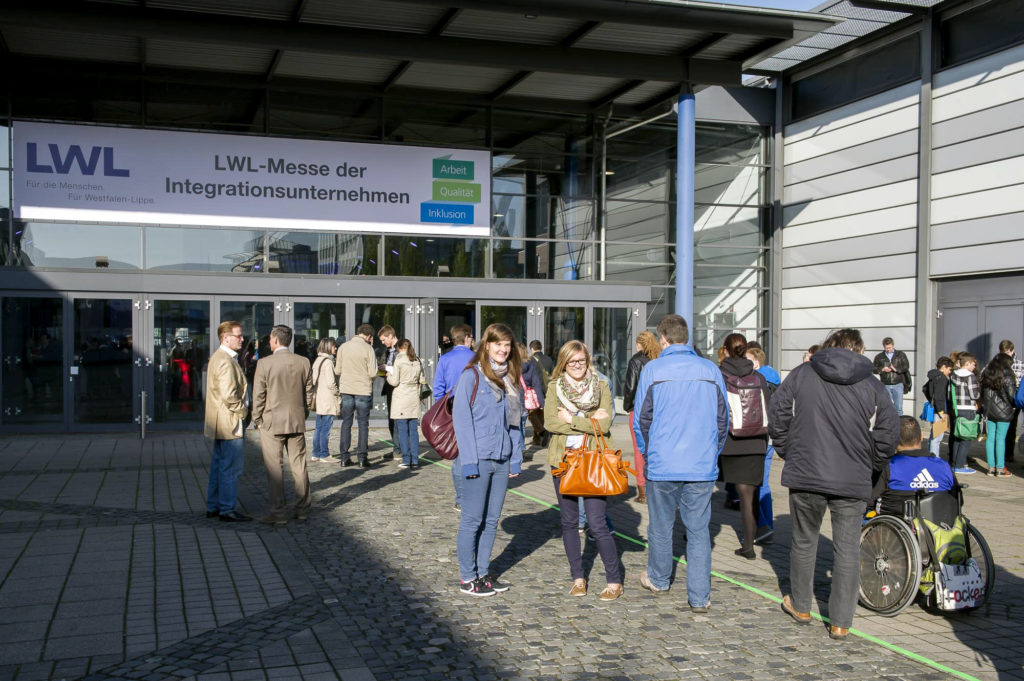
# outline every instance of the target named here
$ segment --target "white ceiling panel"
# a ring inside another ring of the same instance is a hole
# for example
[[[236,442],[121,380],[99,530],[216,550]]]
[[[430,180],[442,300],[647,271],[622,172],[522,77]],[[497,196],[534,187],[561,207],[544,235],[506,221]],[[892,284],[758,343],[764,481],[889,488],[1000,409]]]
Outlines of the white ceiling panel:
[[[647,54],[668,55],[680,53],[685,47],[707,34],[697,31],[619,24],[602,24],[573,46],[606,51],[627,51]]]
[[[594,76],[569,75],[541,72],[531,74],[521,83],[509,91],[509,95],[573,100],[578,101],[588,101],[599,97],[622,83],[621,79]]]
[[[397,82],[398,86],[436,88],[442,85],[447,89],[463,92],[489,93],[513,76],[517,72],[510,70],[450,64],[413,63]]]
[[[556,45],[581,26],[581,22],[576,20],[547,17],[528,18],[521,14],[500,13],[471,10],[463,10],[445,30],[443,36],[473,38],[502,41],[510,41],[546,45]]]

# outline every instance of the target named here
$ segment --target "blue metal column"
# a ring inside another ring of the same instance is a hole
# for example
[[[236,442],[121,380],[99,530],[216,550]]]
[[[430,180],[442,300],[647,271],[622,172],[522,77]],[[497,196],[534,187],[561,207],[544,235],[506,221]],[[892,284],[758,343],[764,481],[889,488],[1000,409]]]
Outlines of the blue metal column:
[[[694,237],[695,136],[695,101],[693,93],[684,93],[679,96],[677,104],[677,158],[676,181],[676,259],[675,312],[683,317],[689,326],[692,339],[696,322],[693,317]]]

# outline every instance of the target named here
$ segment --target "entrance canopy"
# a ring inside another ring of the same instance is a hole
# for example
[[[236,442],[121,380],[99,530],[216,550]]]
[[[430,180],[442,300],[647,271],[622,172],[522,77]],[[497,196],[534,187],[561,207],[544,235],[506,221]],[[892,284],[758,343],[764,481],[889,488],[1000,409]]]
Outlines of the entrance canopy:
[[[616,116],[639,114],[669,101],[687,86],[740,84],[743,70],[833,25],[838,17],[686,1],[599,0],[177,0],[9,0],[0,5],[4,79],[15,81],[13,115],[38,116],[32,105],[18,106],[19,94],[83,104],[75,92],[93,77],[102,77],[112,91],[144,84],[225,86],[275,97],[275,108],[290,103],[301,112],[304,95],[380,98],[454,105],[493,105],[542,111],[587,113],[613,105]],[[230,111],[243,125],[258,114],[259,103]],[[150,98],[149,105],[187,109],[187,98],[165,97],[162,103]]]

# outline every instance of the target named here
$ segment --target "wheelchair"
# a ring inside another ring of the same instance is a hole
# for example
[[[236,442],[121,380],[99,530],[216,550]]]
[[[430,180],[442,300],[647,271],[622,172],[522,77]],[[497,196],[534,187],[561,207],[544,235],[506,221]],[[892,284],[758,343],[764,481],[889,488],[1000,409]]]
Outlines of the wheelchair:
[[[862,528],[860,542],[860,570],[859,603],[866,608],[884,616],[895,616],[908,607],[919,594],[924,597],[926,607],[935,610],[953,610],[936,601],[936,590],[934,585],[928,594],[921,594],[922,578],[933,553],[927,546],[930,537],[921,538],[919,529],[924,523],[914,522],[919,518],[925,518],[934,523],[952,526],[961,512],[963,503],[962,486],[958,484],[951,490],[943,492],[918,492],[915,498],[904,503],[904,515],[877,515],[869,519]],[[964,517],[965,540],[968,557],[976,562],[980,574],[983,594],[968,607],[957,606],[955,609],[969,610],[981,607],[988,601],[994,586],[995,570],[991,552],[984,536]]]

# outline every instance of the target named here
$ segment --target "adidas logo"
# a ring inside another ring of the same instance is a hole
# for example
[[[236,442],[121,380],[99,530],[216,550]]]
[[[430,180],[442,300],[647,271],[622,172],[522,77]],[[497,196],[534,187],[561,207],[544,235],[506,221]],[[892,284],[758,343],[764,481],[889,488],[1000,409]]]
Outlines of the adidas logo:
[[[937,489],[939,485],[930,474],[927,469],[922,469],[912,480],[909,485],[911,489]]]

